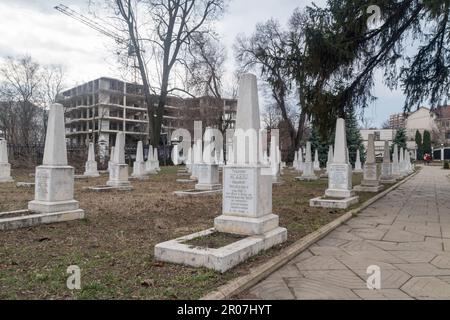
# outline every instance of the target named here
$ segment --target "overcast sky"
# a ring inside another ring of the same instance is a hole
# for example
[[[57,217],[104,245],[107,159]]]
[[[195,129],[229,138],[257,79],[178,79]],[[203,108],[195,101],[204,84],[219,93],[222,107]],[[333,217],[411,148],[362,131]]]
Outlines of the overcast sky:
[[[116,59],[110,49],[113,45],[112,41],[93,31],[88,27],[56,11],[53,7],[61,2],[78,12],[87,13],[87,0],[0,0],[0,57],[28,54],[40,63],[47,64],[60,64],[65,67],[68,87],[103,76],[120,77],[115,67]],[[228,58],[227,66],[231,74],[234,64],[232,50],[232,45],[237,34],[244,33],[248,35],[252,33],[256,24],[271,18],[276,18],[284,25],[295,8],[309,5],[313,1],[299,0],[232,0],[224,17],[217,25],[219,33],[228,49]],[[374,93],[379,99],[365,113],[371,126],[379,126],[388,118],[389,114],[402,111],[404,96],[400,91],[392,92],[385,87],[379,74],[376,83],[376,88]],[[323,5],[326,0],[315,0],[316,5]]]

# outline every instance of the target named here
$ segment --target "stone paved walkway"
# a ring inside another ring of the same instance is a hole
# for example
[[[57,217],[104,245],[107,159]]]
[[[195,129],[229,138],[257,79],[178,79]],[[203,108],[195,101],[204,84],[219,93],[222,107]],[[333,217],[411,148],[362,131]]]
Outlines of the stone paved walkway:
[[[360,214],[335,230],[247,292],[246,298],[255,299],[450,299],[450,179],[446,177],[449,173],[437,167],[424,167],[420,173],[394,191],[364,210]],[[370,265],[378,265],[381,270],[381,290],[369,290],[365,282],[369,276],[366,272]]]

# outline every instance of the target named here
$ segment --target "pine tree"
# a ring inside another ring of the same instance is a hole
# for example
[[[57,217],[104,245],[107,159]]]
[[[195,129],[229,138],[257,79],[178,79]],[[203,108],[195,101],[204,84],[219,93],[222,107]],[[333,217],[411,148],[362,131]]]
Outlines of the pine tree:
[[[364,162],[365,160],[365,149],[359,127],[358,122],[354,109],[350,109],[346,114],[346,125],[347,145],[349,149],[349,155],[350,159],[349,160],[353,166],[356,160],[357,150],[359,149],[361,157],[361,161]]]
[[[311,141],[312,153],[314,154],[316,149],[318,150],[319,156],[319,160],[321,167],[325,167],[326,164],[328,159],[328,154],[329,146],[334,144],[334,142],[328,134],[324,139],[320,134],[318,128],[314,128],[312,131],[310,141]]]
[[[423,157],[423,145],[422,136],[418,129],[416,132],[415,139],[415,140],[417,147],[417,159],[422,159]]]
[[[393,148],[394,144],[398,145],[398,149],[400,150],[400,148],[406,149],[407,147],[407,142],[406,144],[407,139],[406,135],[406,131],[404,128],[400,128],[397,132],[395,136],[393,141],[393,145],[391,147],[391,152],[393,152]]]
[[[422,150],[424,154],[426,153],[430,154],[432,153],[431,144],[431,136],[429,131],[424,131],[423,138]]]

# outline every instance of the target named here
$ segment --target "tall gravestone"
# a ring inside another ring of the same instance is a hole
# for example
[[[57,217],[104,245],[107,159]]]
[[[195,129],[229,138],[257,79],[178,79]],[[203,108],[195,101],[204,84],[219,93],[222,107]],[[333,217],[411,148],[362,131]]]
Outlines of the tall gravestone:
[[[363,168],[363,179],[360,185],[355,187],[355,191],[366,192],[380,192],[384,187],[380,184],[378,170],[375,155],[375,148],[374,135],[369,133],[368,140],[368,144],[366,157],[366,161]]]
[[[115,147],[111,147],[110,158],[109,157],[108,168],[108,173],[110,170],[112,162],[113,164],[114,155],[114,151]]]
[[[300,148],[298,151],[298,164],[297,171],[302,172],[304,168],[303,155],[303,148]]]
[[[99,177],[100,175],[98,171],[97,163],[95,159],[95,147],[93,142],[89,143],[88,156],[87,163],[86,161],[84,176],[91,177]]]
[[[161,170],[160,167],[158,151],[158,148],[154,148],[153,151],[153,158],[154,164],[153,162],[153,167],[157,173],[158,172]]]
[[[223,214],[215,219],[215,228],[221,232],[250,236],[255,235],[263,235],[270,236],[273,244],[279,243],[286,240],[287,233],[286,229],[278,227],[279,217],[272,213],[272,178],[270,169],[261,165],[257,156],[252,158],[249,154],[249,157],[240,156],[235,163],[225,166],[223,176]],[[236,123],[235,138],[241,138],[237,135],[243,132],[253,133],[255,137],[259,137],[260,123],[257,82],[256,84],[256,76],[249,74],[244,74],[240,81]],[[255,149],[239,149],[238,153],[250,153]]]
[[[114,157],[113,162],[111,165],[109,176],[109,180],[107,182],[107,186],[112,187],[130,187],[129,176],[129,170],[128,165],[125,161],[125,133],[120,132],[116,134],[116,142],[114,152]]]
[[[215,140],[213,138],[213,132],[211,128],[206,128],[204,136],[205,143],[205,147],[202,161],[197,164],[198,183],[194,186],[196,190],[210,190],[219,189],[221,186],[219,182],[219,167],[218,163],[214,161],[214,159],[211,154],[212,150],[216,150],[215,144]]]
[[[409,151],[406,149],[405,148],[404,152],[405,170],[406,174],[411,174],[412,172],[411,160]]]
[[[146,165],[144,160],[143,143],[142,141],[139,141],[137,145],[136,157],[135,161],[133,165],[133,170],[132,177],[135,178],[139,179],[143,179],[147,178],[146,171]]]
[[[188,152],[187,150],[187,155],[185,163],[186,165],[186,169],[188,173],[192,173],[192,161],[193,163],[192,154],[192,147],[189,147]]]
[[[400,150],[399,167],[399,171],[401,176],[406,176],[407,174],[405,163],[404,155],[405,155],[403,146],[402,148],[401,146]]]
[[[243,74],[240,81],[238,104],[237,109],[235,139],[232,150],[236,158],[223,167],[223,190],[222,215],[216,218],[214,222],[214,228],[155,245],[155,258],[158,260],[184,264],[196,267],[205,267],[224,272],[262,251],[270,248],[287,240],[287,229],[279,227],[279,217],[272,213],[272,177],[270,167],[262,165],[261,158],[257,156],[261,151],[258,145],[258,141],[250,141],[251,147],[245,147],[247,139],[241,140],[243,131],[248,133],[252,140],[257,140],[260,123],[256,76],[249,74]],[[220,232],[244,236],[244,238],[222,247],[213,249],[195,247],[186,243],[186,241],[209,235]]]
[[[310,200],[310,206],[316,207],[339,208],[345,209],[359,201],[359,199],[352,187],[352,168],[350,164],[349,165],[345,124],[345,120],[341,118],[337,119],[336,127],[333,162],[329,167],[328,189],[325,192],[325,197],[316,198]]]
[[[314,169],[314,165],[312,161],[311,142],[307,142],[306,150],[306,154],[305,161],[303,165],[303,172],[302,176],[296,178],[297,180],[306,181],[310,181],[317,180],[318,178],[315,174]]]
[[[393,165],[392,167],[390,152],[389,142],[385,140],[384,151],[383,161],[382,165],[381,170],[380,182],[385,183],[393,183],[397,180],[393,177],[392,169]]]
[[[393,154],[392,173],[392,174],[394,178],[398,178],[401,176],[400,171],[399,162],[398,145],[396,144],[394,144]]]
[[[279,145],[279,139],[278,135],[272,135],[271,139],[270,150],[270,163],[272,174],[272,183],[276,184],[281,182],[280,179],[281,172],[280,171],[280,167],[281,161],[278,147]]]
[[[352,172],[359,173],[363,172],[361,159],[360,152],[359,148],[358,147],[356,155],[355,168]]]
[[[321,170],[320,165],[318,149],[315,150],[314,161],[314,169],[315,171],[319,171]]]
[[[333,147],[334,146],[330,145],[328,150],[327,157],[327,161],[325,167],[325,172],[319,176],[321,177],[319,178],[328,178],[329,169],[331,164],[333,161],[333,156],[334,158],[333,151]]]
[[[296,169],[298,166],[298,151],[295,151],[294,156],[293,164],[293,168]]]
[[[36,167],[35,180],[35,200],[28,202],[28,209],[35,212],[44,213],[71,212],[75,212],[76,218],[80,218],[84,217],[84,211],[79,209],[79,205],[78,201],[74,200],[74,167],[68,166],[67,157],[64,118],[64,107],[60,104],[54,104],[50,107],[43,160],[43,165]]]
[[[13,182],[13,180],[11,176],[11,166],[8,161],[8,157],[7,142],[6,140],[0,140],[0,183],[3,182]]]

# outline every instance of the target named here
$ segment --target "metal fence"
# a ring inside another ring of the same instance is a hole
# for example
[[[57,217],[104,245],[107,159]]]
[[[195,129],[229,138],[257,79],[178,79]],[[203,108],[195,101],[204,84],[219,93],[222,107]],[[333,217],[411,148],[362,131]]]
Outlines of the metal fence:
[[[45,145],[28,145],[30,146],[8,144],[8,151],[9,161],[14,168],[34,168],[34,167],[42,164]],[[88,153],[88,146],[67,145],[67,154],[69,165],[73,166],[77,169],[83,168],[87,159]],[[171,157],[172,146],[167,146],[158,148],[158,155],[161,165],[168,165],[172,164]],[[98,147],[96,149],[96,158],[99,170],[106,170],[108,164],[110,152],[110,148],[106,148],[103,152],[104,156],[100,157],[100,153]],[[135,160],[137,147],[133,146],[127,146],[125,149],[125,158],[127,163],[131,165]],[[147,145],[144,149],[144,158],[147,159],[149,147]]]

